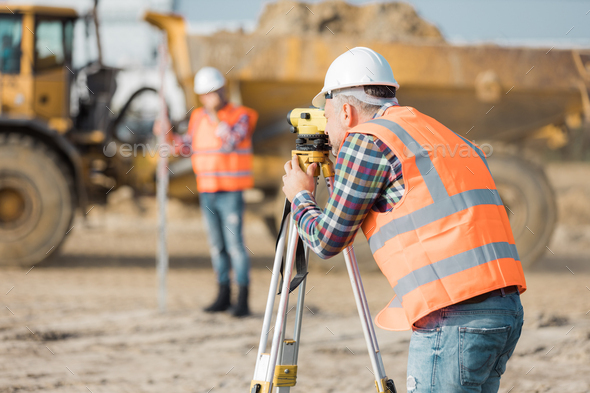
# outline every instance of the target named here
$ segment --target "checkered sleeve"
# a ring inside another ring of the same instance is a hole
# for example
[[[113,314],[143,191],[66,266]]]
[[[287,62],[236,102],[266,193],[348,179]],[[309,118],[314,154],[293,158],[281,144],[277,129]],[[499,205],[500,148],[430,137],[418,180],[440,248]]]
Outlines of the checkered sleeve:
[[[304,191],[297,194],[292,203],[293,216],[297,223],[299,235],[314,252],[322,258],[326,259],[336,255],[352,242],[365,217],[371,209],[385,211],[392,208],[403,195],[404,189],[400,162],[388,147],[381,141],[370,135],[351,133],[346,138],[338,155],[335,167],[334,191],[324,210],[319,207],[310,192]]]
[[[216,135],[223,140],[223,145],[222,149],[227,152],[233,151],[240,142],[245,139],[248,134],[249,128],[249,116],[244,113],[234,125],[230,127],[225,122],[223,126],[217,127]]]

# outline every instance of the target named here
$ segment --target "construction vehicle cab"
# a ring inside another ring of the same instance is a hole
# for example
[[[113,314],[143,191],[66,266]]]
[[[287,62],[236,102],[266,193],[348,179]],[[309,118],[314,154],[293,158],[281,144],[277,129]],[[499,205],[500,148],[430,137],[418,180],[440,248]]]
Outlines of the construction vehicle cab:
[[[1,92],[2,117],[35,117],[44,122],[52,129],[63,134],[71,125],[69,114],[70,110],[70,82],[73,76],[71,69],[72,59],[73,30],[77,14],[73,9],[25,6],[21,6],[0,10],[0,38],[2,47],[0,52]]]

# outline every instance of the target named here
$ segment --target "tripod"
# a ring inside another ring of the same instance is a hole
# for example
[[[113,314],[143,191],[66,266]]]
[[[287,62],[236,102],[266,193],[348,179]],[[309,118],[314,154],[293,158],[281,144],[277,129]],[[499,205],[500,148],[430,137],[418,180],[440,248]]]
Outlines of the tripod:
[[[310,251],[304,247],[304,272],[298,272],[299,279],[294,286],[291,280],[299,239],[296,224],[290,220],[289,201],[285,199],[285,207],[274,260],[271,280],[265,312],[253,379],[250,388],[250,393],[270,393],[275,386],[279,393],[286,393],[296,384],[298,355],[306,285],[307,263]],[[373,370],[377,392],[382,393],[397,393],[393,381],[387,378],[384,368],[354,251],[351,244],[343,252]],[[333,191],[334,179],[334,168],[329,156],[329,148],[326,143],[328,138],[323,134],[301,135],[297,140],[297,150],[292,151],[292,155],[297,155],[300,167],[305,172],[311,163],[318,163],[314,176],[315,184],[313,195],[316,196],[320,167],[330,195]],[[286,256],[277,314],[275,322],[270,352],[266,352],[268,337],[273,328],[270,327],[274,305],[275,295],[279,282],[279,273],[282,264],[286,233],[288,226],[289,230]],[[298,292],[293,339],[285,339],[289,293],[295,289],[298,283]],[[301,119],[309,119],[309,113],[301,113]],[[314,139],[313,145],[306,144],[305,138]]]

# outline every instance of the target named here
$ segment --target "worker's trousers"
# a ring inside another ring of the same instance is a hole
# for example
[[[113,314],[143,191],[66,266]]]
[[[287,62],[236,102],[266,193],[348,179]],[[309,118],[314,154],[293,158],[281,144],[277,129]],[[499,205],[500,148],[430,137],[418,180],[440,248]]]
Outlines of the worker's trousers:
[[[234,271],[235,279],[239,285],[245,286],[249,285],[249,269],[250,265],[249,258],[244,245],[242,233],[244,204],[242,191],[232,192],[200,193],[200,202],[207,229],[213,268],[220,284],[230,284],[230,266]]]
[[[485,393],[498,392],[501,376],[520,336],[523,323],[523,310],[518,292],[509,295],[491,297],[480,303],[453,305],[434,312],[416,322],[411,338],[408,362],[407,381],[407,392],[412,393],[434,392],[439,393],[464,392],[480,392]]]

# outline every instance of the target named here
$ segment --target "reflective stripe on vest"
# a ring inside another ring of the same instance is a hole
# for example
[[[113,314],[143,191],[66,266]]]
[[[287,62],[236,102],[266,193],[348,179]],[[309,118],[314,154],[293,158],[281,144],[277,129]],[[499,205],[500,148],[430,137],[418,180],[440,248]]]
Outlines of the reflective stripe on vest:
[[[385,116],[361,124],[348,132],[373,135],[389,146],[401,162],[406,192],[392,210],[383,213],[371,210],[363,223],[363,229],[377,263],[388,279],[396,295],[389,304],[376,318],[377,325],[387,330],[407,330],[417,320],[433,311],[492,290],[516,284],[521,293],[527,288],[506,212],[493,180],[482,151],[466,139],[453,133],[441,124],[413,109],[394,107],[387,110]],[[468,157],[440,154],[427,147],[454,145],[456,153],[461,143],[470,153]]]
[[[490,243],[441,260],[425,266],[416,270],[409,274],[399,279],[397,284],[393,288],[397,296],[402,297],[414,290],[423,285],[442,278],[497,259],[506,258],[519,259],[515,245],[504,242]]]
[[[391,221],[382,227],[369,238],[369,244],[372,252],[374,253],[384,246],[386,241],[402,233],[411,231],[458,212],[475,206],[488,204],[502,206],[503,204],[498,194],[497,190],[479,189],[474,190],[469,190],[452,196],[433,204],[427,206],[414,212]]]
[[[449,196],[426,150],[418,144],[412,136],[399,125],[391,121],[384,119],[375,119],[368,122],[369,123],[377,124],[387,128],[391,131],[403,142],[405,146],[416,158],[416,164],[427,186],[431,196],[434,201],[440,200]]]

